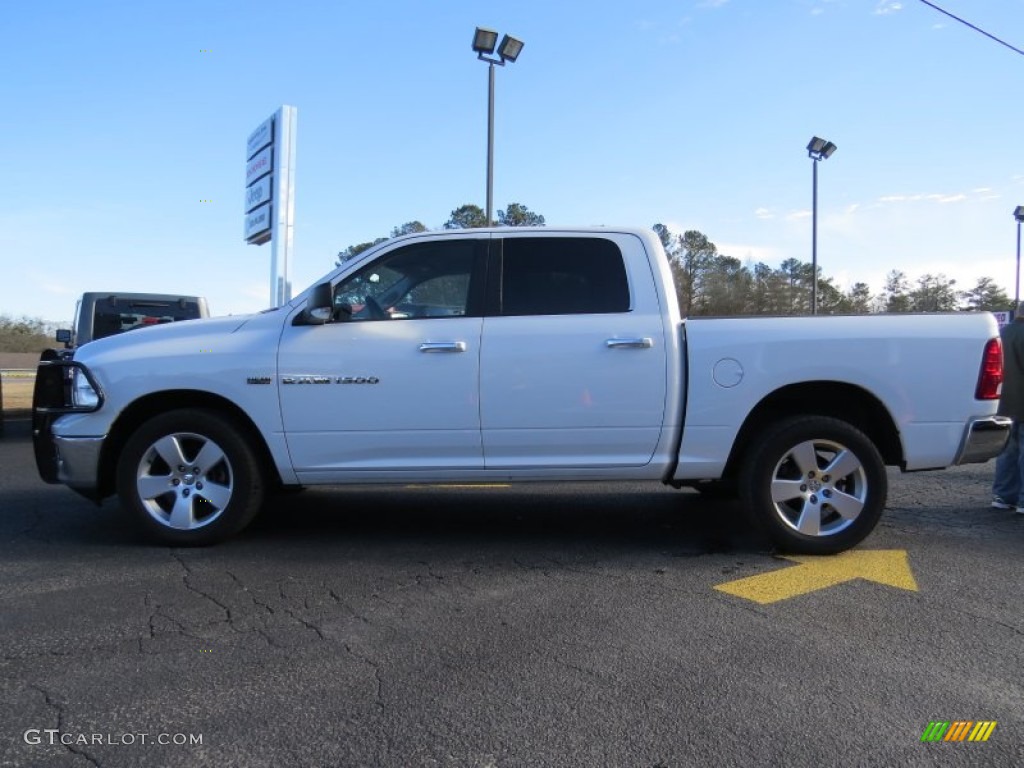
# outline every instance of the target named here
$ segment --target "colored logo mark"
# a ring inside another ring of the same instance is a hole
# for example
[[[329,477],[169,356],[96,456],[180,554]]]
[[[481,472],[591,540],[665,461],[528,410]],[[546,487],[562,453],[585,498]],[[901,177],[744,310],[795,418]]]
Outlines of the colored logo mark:
[[[988,741],[998,721],[931,721],[925,729],[921,737],[921,742],[953,741],[957,742],[968,741]]]

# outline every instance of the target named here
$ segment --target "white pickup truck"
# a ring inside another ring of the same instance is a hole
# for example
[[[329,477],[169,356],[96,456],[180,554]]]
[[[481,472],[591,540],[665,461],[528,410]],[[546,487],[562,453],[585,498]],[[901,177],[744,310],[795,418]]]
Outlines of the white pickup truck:
[[[34,406],[34,438],[39,474],[98,501],[116,492],[124,509],[163,543],[178,545],[212,544],[242,530],[274,488],[318,484],[530,481],[643,480],[736,494],[781,550],[825,554],[853,547],[875,528],[887,498],[886,464],[911,472],[989,460],[1003,448],[1010,422],[995,415],[1003,370],[996,321],[987,313],[898,316],[710,319],[681,319],[667,256],[653,233],[644,230],[520,228],[422,233],[390,240],[345,263],[285,306],[253,315],[169,324],[92,342],[65,360],[53,352],[40,362]]]

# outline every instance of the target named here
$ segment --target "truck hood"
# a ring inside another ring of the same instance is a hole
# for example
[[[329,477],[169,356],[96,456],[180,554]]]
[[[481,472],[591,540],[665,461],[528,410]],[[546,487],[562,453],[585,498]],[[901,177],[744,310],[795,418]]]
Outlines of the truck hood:
[[[253,321],[259,321],[271,314],[277,322],[280,315],[275,312],[261,314],[230,316],[182,321],[133,330],[128,332],[92,341],[75,350],[74,359],[87,365],[129,358],[145,358],[155,355],[171,353],[199,354],[212,352],[216,346],[216,340],[229,337]]]

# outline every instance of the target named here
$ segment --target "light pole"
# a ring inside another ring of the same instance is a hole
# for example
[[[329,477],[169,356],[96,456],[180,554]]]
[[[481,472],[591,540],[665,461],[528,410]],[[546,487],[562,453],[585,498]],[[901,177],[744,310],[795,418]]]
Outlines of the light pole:
[[[1021,225],[1024,220],[1024,206],[1017,206],[1014,212],[1014,217],[1017,222],[1016,270],[1015,289],[1015,296],[1013,309],[1014,315],[1016,315],[1020,300],[1020,272],[1021,250]]]
[[[493,184],[494,118],[495,64],[502,66],[507,62],[515,62],[524,46],[523,42],[506,34],[498,47],[498,33],[489,29],[477,27],[474,34],[472,47],[479,59],[489,63],[488,90],[488,128],[487,161],[486,217],[488,226],[493,225]],[[497,45],[498,50],[498,58],[492,57]]]
[[[832,155],[837,148],[834,143],[814,136],[807,145],[808,155],[813,161],[812,188],[812,285],[811,308],[812,314],[817,314],[817,194],[817,171],[818,161],[826,159]]]

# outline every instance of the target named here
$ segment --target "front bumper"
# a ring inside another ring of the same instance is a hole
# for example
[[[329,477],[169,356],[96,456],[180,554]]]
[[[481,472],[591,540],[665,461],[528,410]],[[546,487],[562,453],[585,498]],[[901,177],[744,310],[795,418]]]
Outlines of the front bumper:
[[[53,350],[48,350],[42,355],[37,374],[33,398],[32,425],[33,448],[38,472],[46,483],[63,483],[90,499],[97,499],[100,457],[104,436],[64,437],[53,435],[53,425],[63,414],[95,411],[99,406],[84,408],[73,405],[70,389],[70,373],[74,368],[85,369],[81,365]]]
[[[97,488],[100,458],[104,437],[70,438],[52,437],[56,459],[56,481],[64,484],[92,498]]]
[[[64,484],[90,499],[97,500],[99,496],[98,491],[100,456],[105,437],[62,437],[53,435],[52,426],[58,415],[34,413],[32,437],[37,469],[44,482],[54,484],[59,483]]]
[[[1012,422],[1009,418],[998,416],[990,416],[971,420],[966,427],[954,464],[982,463],[997,456],[1002,452],[1010,432]]]

